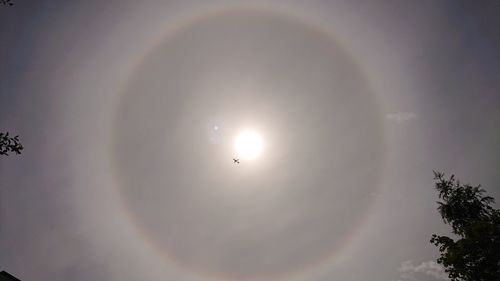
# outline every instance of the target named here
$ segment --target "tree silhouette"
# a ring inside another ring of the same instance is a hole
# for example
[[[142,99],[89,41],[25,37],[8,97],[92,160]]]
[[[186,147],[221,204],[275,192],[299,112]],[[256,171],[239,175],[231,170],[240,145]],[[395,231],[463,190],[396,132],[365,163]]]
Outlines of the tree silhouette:
[[[4,133],[0,131],[0,155],[9,155],[9,152],[14,152],[17,154],[21,154],[21,149],[22,151],[23,147],[19,141],[19,136],[11,137],[9,136],[9,132]]]
[[[5,6],[12,6],[15,4],[11,1],[13,0],[0,0],[0,4],[3,4]]]
[[[463,185],[452,175],[449,179],[439,172],[434,172],[435,185],[440,197],[438,210],[444,222],[452,227],[452,233],[456,235],[456,240],[446,236],[433,235],[430,242],[439,248],[441,254],[437,262],[443,265],[451,280],[456,281],[500,281],[500,211],[493,208],[494,198],[488,196],[484,196],[485,190],[479,186],[472,186],[468,184]]]

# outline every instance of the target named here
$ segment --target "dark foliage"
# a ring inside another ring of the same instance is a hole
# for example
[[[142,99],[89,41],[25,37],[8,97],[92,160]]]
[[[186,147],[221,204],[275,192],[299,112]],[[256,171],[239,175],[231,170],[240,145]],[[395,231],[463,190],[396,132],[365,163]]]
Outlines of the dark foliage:
[[[15,4],[11,1],[13,0],[0,0],[0,4],[3,4],[5,6],[12,6]]]
[[[13,4],[12,0],[0,0],[0,4],[3,4],[5,6],[14,6],[14,2]]]
[[[431,243],[438,247],[441,254],[437,262],[443,265],[451,280],[456,281],[500,281],[500,211],[495,209],[490,205],[494,203],[493,197],[483,195],[486,191],[477,186],[472,186],[468,184],[463,185],[452,175],[449,179],[445,178],[443,173],[434,172],[436,184],[440,200],[438,210],[446,224],[452,226],[452,233],[459,237],[455,240],[446,236],[432,235]]]
[[[9,152],[14,152],[17,154],[21,154],[21,149],[22,151],[23,147],[19,141],[19,136],[11,137],[10,137],[8,132],[6,133],[0,132],[0,155],[9,155]]]

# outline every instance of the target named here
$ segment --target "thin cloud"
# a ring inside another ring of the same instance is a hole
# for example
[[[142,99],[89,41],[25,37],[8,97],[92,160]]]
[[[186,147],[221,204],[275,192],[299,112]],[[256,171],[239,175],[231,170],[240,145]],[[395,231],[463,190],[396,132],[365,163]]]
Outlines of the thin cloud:
[[[402,124],[411,121],[415,120],[419,117],[418,116],[416,113],[412,112],[398,112],[394,113],[391,113],[386,115],[386,118],[390,121],[397,122],[395,123]]]
[[[400,276],[397,281],[449,281],[448,275],[445,271],[443,267],[434,261],[429,261],[423,262],[419,265],[415,265],[410,261],[404,261],[399,268]]]

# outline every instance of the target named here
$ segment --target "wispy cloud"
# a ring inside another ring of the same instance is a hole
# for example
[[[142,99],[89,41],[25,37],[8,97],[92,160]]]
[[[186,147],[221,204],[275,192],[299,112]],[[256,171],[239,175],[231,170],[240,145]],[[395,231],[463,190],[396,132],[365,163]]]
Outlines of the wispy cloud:
[[[419,117],[418,116],[416,113],[412,112],[396,112],[394,113],[390,113],[386,115],[386,118],[390,121],[396,122],[396,123],[400,124],[415,120]]]
[[[448,275],[445,271],[443,267],[434,261],[427,261],[417,265],[413,264],[412,261],[404,261],[399,268],[400,276],[397,281],[449,281]]]

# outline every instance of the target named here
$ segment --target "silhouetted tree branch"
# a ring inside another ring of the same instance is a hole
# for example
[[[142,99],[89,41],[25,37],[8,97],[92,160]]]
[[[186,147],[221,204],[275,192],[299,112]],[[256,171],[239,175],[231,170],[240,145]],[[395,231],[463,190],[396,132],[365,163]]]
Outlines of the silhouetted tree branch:
[[[434,172],[436,184],[435,186],[439,194],[438,210],[445,223],[452,227],[452,233],[459,237],[456,241],[446,236],[433,235],[430,242],[439,248],[441,255],[436,261],[444,266],[447,273],[452,281],[500,281],[500,211],[493,208],[494,198],[482,195],[486,192],[478,186],[472,186],[468,184],[462,185],[453,175],[449,178],[445,178],[443,173]]]
[[[0,4],[3,4],[5,6],[12,6],[15,4],[11,1],[13,0],[0,0]]]
[[[8,132],[4,133],[0,131],[0,155],[9,155],[9,152],[14,152],[17,154],[21,154],[21,150],[23,150],[23,146],[21,144],[19,140],[19,136],[11,137],[10,137]]]

